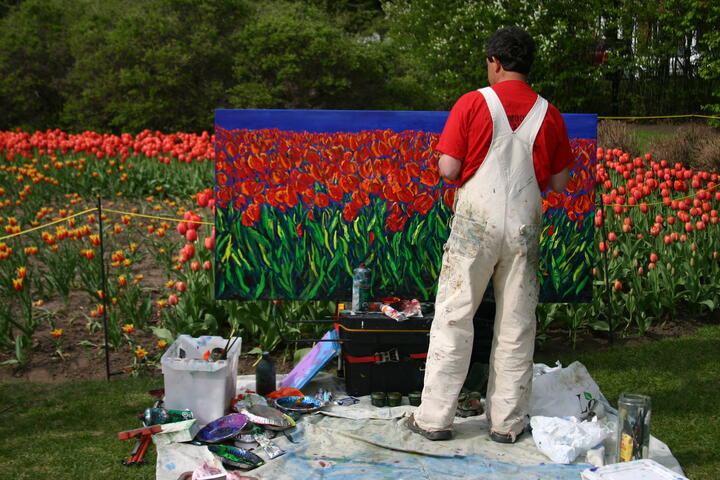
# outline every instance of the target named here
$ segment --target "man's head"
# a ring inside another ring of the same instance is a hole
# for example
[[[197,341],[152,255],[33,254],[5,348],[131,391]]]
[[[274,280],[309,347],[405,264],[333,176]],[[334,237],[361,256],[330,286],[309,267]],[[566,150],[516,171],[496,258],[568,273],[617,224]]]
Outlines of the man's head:
[[[493,76],[497,69],[492,67],[491,63],[498,62],[504,72],[513,72],[525,76],[529,74],[534,58],[535,52],[535,44],[533,39],[526,31],[518,27],[506,27],[498,30],[491,35],[487,42],[486,54],[488,63],[488,73],[491,84],[495,83]]]

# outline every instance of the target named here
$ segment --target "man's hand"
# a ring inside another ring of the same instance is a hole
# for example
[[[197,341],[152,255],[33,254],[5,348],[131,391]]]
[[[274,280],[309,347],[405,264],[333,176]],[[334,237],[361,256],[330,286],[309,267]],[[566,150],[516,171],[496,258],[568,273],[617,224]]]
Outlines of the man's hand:
[[[451,156],[446,154],[442,154],[439,160],[438,164],[439,170],[441,175],[449,180],[455,180],[459,178],[461,170],[462,164],[462,160],[457,159]]]
[[[569,170],[567,168],[556,174],[551,176],[549,180],[549,185],[555,192],[560,193],[565,189],[569,180],[570,176]]]

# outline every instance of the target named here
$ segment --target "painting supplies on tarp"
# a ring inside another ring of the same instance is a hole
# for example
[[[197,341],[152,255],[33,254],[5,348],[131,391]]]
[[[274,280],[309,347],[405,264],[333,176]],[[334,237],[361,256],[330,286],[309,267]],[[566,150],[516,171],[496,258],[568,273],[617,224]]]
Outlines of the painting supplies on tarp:
[[[280,383],[279,388],[291,387],[301,389],[333,358],[340,353],[341,348],[338,341],[339,337],[337,331],[333,329],[329,331],[322,337],[323,341],[316,343],[311,350],[293,369]]]
[[[581,471],[581,480],[684,480],[688,480],[686,477],[675,472],[653,460],[647,459],[632,461],[591,468]]]
[[[241,413],[247,416],[249,421],[270,430],[280,431],[297,426],[296,425],[295,420],[291,417],[283,413],[279,410],[268,406],[256,405],[242,409]]]
[[[253,429],[252,435],[254,439],[268,456],[271,460],[272,459],[276,458],[286,453],[286,452],[276,445],[270,439],[264,431],[258,427]]]
[[[123,431],[118,433],[118,437],[120,440],[131,439],[137,439],[135,444],[128,459],[123,461],[122,464],[126,466],[138,465],[142,463],[153,434],[163,431],[160,425],[155,425],[153,426],[145,427],[136,429]]]
[[[650,422],[651,416],[651,398],[646,395],[627,393],[622,393],[618,402],[617,457],[617,462],[624,462],[648,458],[649,454]]]
[[[181,442],[188,442],[193,440],[200,429],[196,419],[186,420],[187,421],[169,423],[160,425],[162,429],[161,433],[157,433],[152,436],[153,442],[156,446],[160,445],[164,445]]]
[[[178,422],[194,419],[193,413],[190,409],[180,410],[170,410],[159,407],[152,407],[146,409],[143,414],[144,424],[148,426],[155,425]]]
[[[257,364],[255,370],[256,382],[255,386],[256,392],[260,395],[265,396],[277,389],[276,380],[276,368],[274,362],[270,359],[269,352],[264,351],[261,358]]]
[[[219,418],[209,423],[198,432],[196,439],[204,443],[216,443],[236,437],[248,423],[248,416],[238,413],[234,413]]]
[[[208,448],[211,452],[220,457],[222,463],[228,466],[245,470],[250,470],[262,465],[265,463],[259,456],[247,450],[233,446],[219,444],[215,445],[209,445]]]
[[[164,407],[170,410],[190,409],[202,426],[226,414],[231,400],[236,396],[236,381],[238,358],[241,347],[240,338],[231,343],[225,359],[210,361],[202,358],[205,352],[218,348],[224,350],[229,340],[218,336],[202,336],[195,338],[188,335],[180,335],[162,356],[161,361],[165,392]]]

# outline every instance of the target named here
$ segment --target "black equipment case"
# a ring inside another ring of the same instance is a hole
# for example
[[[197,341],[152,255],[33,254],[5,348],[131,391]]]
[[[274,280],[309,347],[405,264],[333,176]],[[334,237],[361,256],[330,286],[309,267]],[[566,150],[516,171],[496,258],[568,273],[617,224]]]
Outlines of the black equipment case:
[[[341,315],[336,324],[342,346],[342,369],[346,383],[346,390],[349,395],[356,396],[367,395],[374,391],[393,392],[400,392],[405,395],[413,391],[422,391],[425,365],[429,341],[429,333],[433,315],[410,318],[402,322],[398,322],[379,312],[368,312],[354,315]],[[494,302],[483,302],[476,312],[474,319],[474,337],[472,362],[488,363],[492,341],[495,306]]]

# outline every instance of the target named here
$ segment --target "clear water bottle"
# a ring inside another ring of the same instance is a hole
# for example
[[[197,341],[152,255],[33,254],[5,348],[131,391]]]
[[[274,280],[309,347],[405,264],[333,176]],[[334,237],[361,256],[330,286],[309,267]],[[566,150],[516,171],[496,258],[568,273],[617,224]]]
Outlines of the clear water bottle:
[[[261,359],[256,366],[256,392],[260,395],[265,396],[276,390],[276,370],[275,365],[269,357],[269,352],[263,352]]]
[[[352,304],[351,309],[352,313],[367,311],[368,307],[370,284],[370,271],[362,262],[359,267],[355,268],[353,271],[352,296]]]

